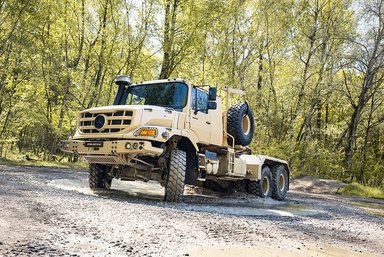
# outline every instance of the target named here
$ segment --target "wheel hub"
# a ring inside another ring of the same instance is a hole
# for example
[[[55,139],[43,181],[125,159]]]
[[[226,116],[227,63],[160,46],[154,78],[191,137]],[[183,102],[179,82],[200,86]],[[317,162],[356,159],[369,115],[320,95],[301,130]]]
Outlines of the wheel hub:
[[[244,115],[242,118],[242,129],[244,134],[247,135],[250,133],[251,127],[251,123],[250,119],[248,115]]]
[[[264,177],[262,185],[263,194],[266,195],[269,191],[270,186],[270,182],[268,178],[269,177]]]
[[[280,174],[278,183],[279,189],[280,191],[284,191],[285,187],[285,176],[282,174]]]

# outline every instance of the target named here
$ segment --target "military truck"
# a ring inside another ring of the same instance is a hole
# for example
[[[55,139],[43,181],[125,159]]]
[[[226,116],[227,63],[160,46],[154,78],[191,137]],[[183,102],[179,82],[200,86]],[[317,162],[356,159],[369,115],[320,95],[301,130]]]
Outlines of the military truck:
[[[129,180],[158,181],[165,189],[164,201],[175,202],[182,201],[185,184],[203,186],[211,189],[234,190],[247,192],[265,198],[271,197],[277,200],[284,200],[288,192],[290,171],[286,161],[264,155],[253,155],[249,146],[255,130],[253,113],[249,105],[242,99],[245,95],[244,91],[224,86],[218,95],[217,87],[207,86],[196,86],[178,78],[132,83],[128,76],[120,75],[115,78],[118,89],[113,105],[87,109],[80,112],[75,133],[69,140],[62,141],[60,147],[62,151],[79,155],[90,164],[89,177],[89,185],[92,190],[110,188],[113,179]],[[232,104],[234,98],[240,102]]]

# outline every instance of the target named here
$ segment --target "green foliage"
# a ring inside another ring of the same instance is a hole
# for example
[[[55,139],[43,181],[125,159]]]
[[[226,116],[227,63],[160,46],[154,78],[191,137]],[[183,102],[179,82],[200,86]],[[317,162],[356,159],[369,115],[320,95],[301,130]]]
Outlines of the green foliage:
[[[55,160],[47,161],[43,161],[37,156],[25,154],[26,155],[11,154],[10,156],[4,157],[0,157],[0,164],[9,165],[14,165],[33,166],[54,167],[68,168],[81,169],[87,169],[88,165],[87,163],[83,162],[75,162],[77,163],[61,160],[63,161]]]
[[[382,189],[366,186],[364,186],[356,182],[353,182],[347,186],[340,189],[339,192],[340,193],[344,195],[356,196],[363,197],[368,197],[373,198],[384,199],[384,192]]]

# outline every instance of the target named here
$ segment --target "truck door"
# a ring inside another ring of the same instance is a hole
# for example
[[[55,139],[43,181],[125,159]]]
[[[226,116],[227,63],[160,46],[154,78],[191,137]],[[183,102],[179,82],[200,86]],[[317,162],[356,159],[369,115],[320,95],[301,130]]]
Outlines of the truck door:
[[[193,87],[192,92],[192,98],[190,114],[190,129],[195,132],[198,137],[200,142],[207,144],[209,144],[210,139],[211,129],[210,117],[208,111],[208,92],[205,91],[199,88]]]

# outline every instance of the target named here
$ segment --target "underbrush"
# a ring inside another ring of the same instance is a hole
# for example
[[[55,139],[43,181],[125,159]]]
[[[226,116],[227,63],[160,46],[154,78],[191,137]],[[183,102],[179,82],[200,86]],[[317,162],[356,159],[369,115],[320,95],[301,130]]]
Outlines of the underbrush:
[[[360,184],[355,182],[349,184],[345,187],[341,188],[338,192],[344,195],[354,196],[365,197],[384,199],[384,190],[378,188],[366,186]]]
[[[47,161],[39,159],[37,156],[25,155],[12,154],[8,154],[8,156],[6,157],[0,157],[0,164],[16,165],[33,166],[57,167],[82,169],[87,168],[87,164],[83,161],[73,162],[68,162],[65,158],[61,158],[61,160],[55,160]]]

